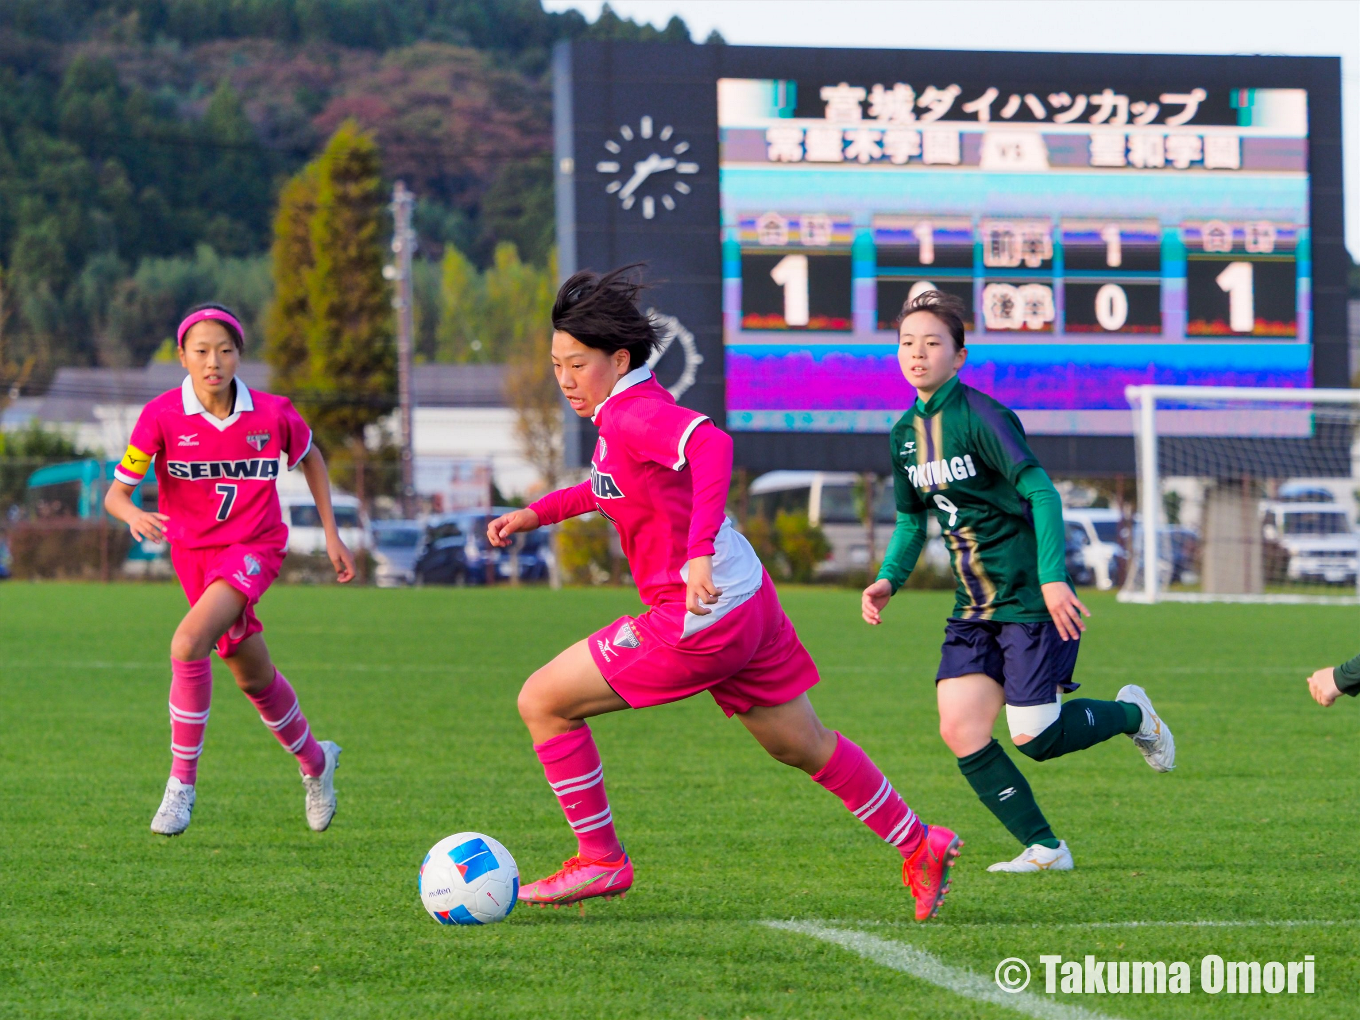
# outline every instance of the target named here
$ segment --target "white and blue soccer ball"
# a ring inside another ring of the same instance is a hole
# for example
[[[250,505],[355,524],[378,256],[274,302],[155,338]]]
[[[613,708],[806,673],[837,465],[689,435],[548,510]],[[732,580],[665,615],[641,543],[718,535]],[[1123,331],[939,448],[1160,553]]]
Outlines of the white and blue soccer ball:
[[[442,839],[427,853],[420,867],[419,888],[422,904],[434,919],[445,925],[479,925],[495,923],[505,919],[516,905],[519,888],[519,873],[515,860],[501,843],[489,836],[474,832],[461,832]]]

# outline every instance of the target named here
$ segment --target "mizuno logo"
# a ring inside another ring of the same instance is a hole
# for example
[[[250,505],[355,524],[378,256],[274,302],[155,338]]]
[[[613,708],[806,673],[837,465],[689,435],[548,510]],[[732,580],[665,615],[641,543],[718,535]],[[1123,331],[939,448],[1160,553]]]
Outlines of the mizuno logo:
[[[618,486],[611,474],[600,472],[593,464],[590,473],[591,486],[593,494],[598,498],[605,499],[612,499],[623,498],[624,494]]]
[[[1089,707],[1085,709],[1085,713],[1088,720],[1088,725],[1095,727],[1095,721],[1093,711]]]
[[[999,793],[998,800],[1003,802],[1013,796],[1017,791],[1015,787],[1008,787]]]
[[[196,434],[185,434],[179,436],[177,445],[181,447],[192,446],[198,446],[199,442]]]
[[[601,655],[606,663],[610,661],[610,655],[618,656],[618,652],[614,649],[609,640],[597,640],[597,645]]]
[[[172,478],[187,480],[237,478],[271,480],[277,478],[279,473],[279,462],[275,459],[260,458],[247,460],[199,461],[167,461],[166,468]]]
[[[248,588],[252,587],[252,582],[239,570],[233,573],[233,577],[236,581],[245,587]]]

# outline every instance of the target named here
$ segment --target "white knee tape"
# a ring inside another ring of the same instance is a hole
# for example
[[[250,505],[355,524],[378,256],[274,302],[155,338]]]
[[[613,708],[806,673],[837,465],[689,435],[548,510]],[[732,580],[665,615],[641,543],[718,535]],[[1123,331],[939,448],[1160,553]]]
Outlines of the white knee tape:
[[[1061,690],[1053,703],[1034,706],[1006,706],[1007,721],[1012,739],[1020,735],[1037,736],[1059,719],[1061,708]]]

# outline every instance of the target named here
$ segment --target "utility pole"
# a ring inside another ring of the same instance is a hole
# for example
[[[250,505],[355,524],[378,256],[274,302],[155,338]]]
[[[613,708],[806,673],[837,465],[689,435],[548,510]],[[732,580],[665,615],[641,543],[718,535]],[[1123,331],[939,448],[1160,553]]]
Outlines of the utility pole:
[[[412,380],[413,340],[413,293],[412,260],[417,238],[411,224],[415,195],[401,181],[395,184],[391,206],[395,227],[391,246],[395,256],[394,264],[384,267],[384,277],[395,282],[396,288],[393,305],[397,312],[398,338],[398,386],[400,433],[401,500],[403,516],[410,520],[416,513],[413,454],[413,403]]]

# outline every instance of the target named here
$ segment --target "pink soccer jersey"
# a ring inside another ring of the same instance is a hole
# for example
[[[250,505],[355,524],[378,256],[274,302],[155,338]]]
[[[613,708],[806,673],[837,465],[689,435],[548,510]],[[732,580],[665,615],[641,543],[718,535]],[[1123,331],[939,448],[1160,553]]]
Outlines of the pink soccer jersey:
[[[690,472],[686,470],[686,444],[707,416],[677,405],[670,393],[656,381],[649,369],[641,368],[627,374],[593,416],[601,434],[592,461],[590,481],[595,507],[615,524],[643,603],[652,606],[685,601],[685,566],[692,555],[689,547],[694,490]],[[713,571],[715,584],[724,590],[724,605],[709,617],[693,617],[690,628],[713,622],[728,606],[754,593],[761,586],[762,568],[748,542],[722,519],[713,543]]]
[[[144,408],[133,431],[127,453],[115,470],[117,479],[132,486],[140,482],[154,459],[159,491],[159,511],[169,516],[167,539],[187,549],[250,543],[285,548],[287,540],[276,485],[281,455],[291,470],[309,451],[313,433],[287,398],[249,390],[238,377],[233,412],[225,421],[205,412],[187,376],[181,388],[161,394]]]

